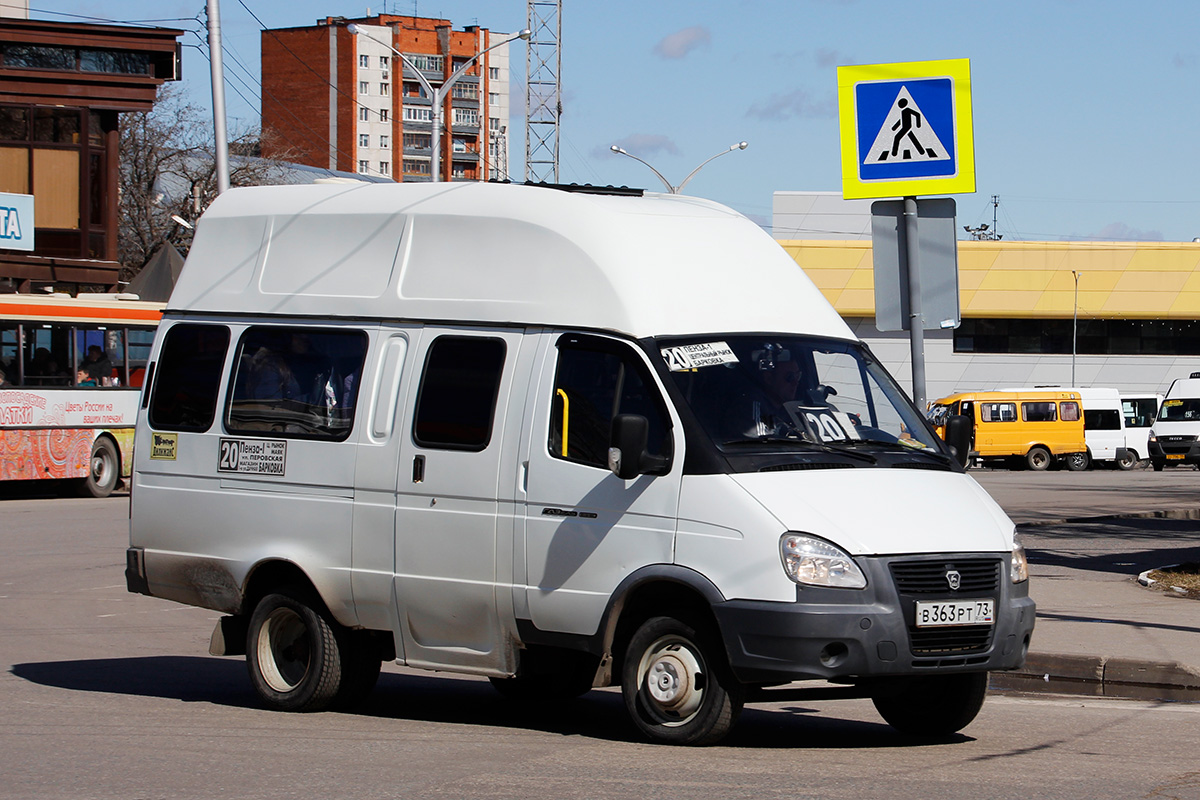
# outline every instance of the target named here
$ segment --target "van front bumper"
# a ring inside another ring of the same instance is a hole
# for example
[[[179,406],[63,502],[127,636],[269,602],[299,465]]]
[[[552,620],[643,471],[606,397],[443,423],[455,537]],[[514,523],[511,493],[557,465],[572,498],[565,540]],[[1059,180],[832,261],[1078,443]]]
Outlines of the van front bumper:
[[[1156,464],[1200,464],[1200,443],[1195,435],[1172,435],[1170,436],[1158,436],[1156,440],[1149,440],[1147,444],[1148,457]]]
[[[1024,664],[1035,620],[1036,605],[1028,595],[1028,581],[1013,585],[1009,578],[1009,560],[992,554],[942,554],[929,556],[855,559],[868,577],[867,589],[855,590],[799,587],[795,603],[735,600],[713,606],[734,676],[743,683],[778,683],[804,679],[855,680],[873,677],[1014,669]],[[986,598],[995,600],[993,624],[919,629],[915,624],[917,602]],[[949,572],[968,572],[974,572],[973,583],[953,592],[946,581],[939,587],[937,579]],[[995,580],[985,587],[980,572],[984,561],[995,565]],[[911,580],[914,563],[921,580]]]

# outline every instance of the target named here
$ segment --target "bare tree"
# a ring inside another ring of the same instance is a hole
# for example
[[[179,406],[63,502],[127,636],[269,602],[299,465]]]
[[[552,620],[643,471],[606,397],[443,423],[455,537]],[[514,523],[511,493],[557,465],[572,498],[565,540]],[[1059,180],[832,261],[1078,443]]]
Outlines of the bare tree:
[[[217,195],[212,122],[206,111],[188,102],[180,87],[164,83],[152,112],[121,115],[120,164],[119,259],[123,266],[121,280],[130,281],[164,244],[171,244],[185,256],[191,244],[192,230],[176,220],[193,223]],[[230,144],[230,186],[262,185],[282,182],[284,153],[274,160],[257,157],[261,150],[261,132],[255,127],[234,132]]]

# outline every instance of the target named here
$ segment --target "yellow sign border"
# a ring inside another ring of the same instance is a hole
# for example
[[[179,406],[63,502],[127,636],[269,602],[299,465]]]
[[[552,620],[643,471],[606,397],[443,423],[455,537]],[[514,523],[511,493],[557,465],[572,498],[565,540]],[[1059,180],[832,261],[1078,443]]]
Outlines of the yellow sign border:
[[[976,191],[973,125],[969,58],[947,60],[838,67],[837,71],[843,195],[844,199],[893,198],[911,196],[972,193]],[[865,182],[859,180],[855,88],[859,83],[949,77],[953,86],[957,171],[954,176]]]

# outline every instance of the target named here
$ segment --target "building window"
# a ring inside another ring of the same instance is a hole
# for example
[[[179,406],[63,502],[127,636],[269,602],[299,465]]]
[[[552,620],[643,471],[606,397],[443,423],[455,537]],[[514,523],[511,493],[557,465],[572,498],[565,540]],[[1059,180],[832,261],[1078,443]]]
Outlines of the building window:
[[[368,55],[359,55],[359,66],[362,68],[369,68],[370,62]]]
[[[390,56],[379,56],[379,68],[385,70],[389,69],[390,63]]]
[[[430,175],[430,163],[427,161],[409,160],[405,159],[403,163],[404,173],[414,175]]]
[[[380,83],[379,88],[379,92],[380,96],[389,96],[390,92],[388,83]]]
[[[381,135],[379,145],[381,149],[388,149],[390,145],[389,142],[389,136],[385,135]]]
[[[489,67],[489,78],[492,80],[498,80],[500,76],[499,73],[500,71],[498,67]]]
[[[496,106],[500,104],[500,93],[489,93],[489,106]]]
[[[442,56],[408,53],[403,54],[415,68],[423,71],[440,73],[443,71],[444,59]]]
[[[379,113],[380,119],[381,122],[385,122],[389,121],[389,113],[390,113],[388,109],[381,109]]]
[[[474,109],[454,108],[452,123],[454,125],[472,126],[477,127],[479,124],[479,115],[478,111]]]
[[[466,83],[458,83],[451,86],[451,93],[453,98],[458,99],[477,100],[479,96],[479,89],[476,84]]]
[[[370,109],[363,107],[359,107],[359,120],[365,122],[370,120]]]
[[[402,91],[404,96],[409,97],[414,97],[427,98],[427,94],[423,86],[419,82],[407,81],[402,83]]]
[[[365,160],[360,160],[358,163],[358,172],[361,174],[365,174],[369,172],[369,162]]]
[[[997,354],[1066,355],[1076,352],[1081,355],[1200,355],[1200,320],[1080,319],[1076,331],[1072,319],[1025,319],[967,318],[954,333],[954,351],[958,353],[993,353]]]
[[[405,133],[403,137],[403,146],[405,150],[410,150],[414,149],[421,150],[427,150],[431,149],[431,134],[409,133]]]
[[[366,148],[370,146],[370,139],[369,134],[359,134],[359,147]]]
[[[489,119],[489,128],[497,131],[501,128],[500,119],[501,118],[491,117]]]
[[[380,174],[385,175],[390,175],[390,162],[381,161],[379,164],[379,170]]]
[[[426,107],[421,107],[405,106],[403,109],[403,118],[405,122],[430,122],[432,117],[430,108]]]
[[[359,81],[359,95],[365,95],[369,94],[369,82],[365,81]]]

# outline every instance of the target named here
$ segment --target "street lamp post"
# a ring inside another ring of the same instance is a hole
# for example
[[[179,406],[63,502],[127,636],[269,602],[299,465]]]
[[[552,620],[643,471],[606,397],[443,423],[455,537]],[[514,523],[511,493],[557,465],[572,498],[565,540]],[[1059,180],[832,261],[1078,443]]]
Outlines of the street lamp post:
[[[432,98],[431,169],[431,180],[435,182],[440,181],[441,141],[441,130],[444,120],[444,100],[449,94],[453,86],[472,64],[488,52],[519,39],[528,40],[532,34],[529,29],[525,29],[481,51],[470,58],[456,70],[435,90],[420,70],[402,53],[390,44],[373,36],[355,23],[349,23],[346,30],[352,35],[361,35],[388,48],[400,61],[412,71],[428,95]]]
[[[672,185],[657,169],[644,160],[629,153],[618,145],[612,145],[610,149],[615,153],[627,156],[647,166],[659,179],[666,187],[671,194],[679,194],[686,185],[706,164],[719,157],[735,150],[745,150],[748,146],[747,141],[742,141],[708,158],[691,171],[683,181],[677,186]]]
[[[1076,270],[1072,270],[1074,281],[1073,327],[1072,344],[1071,383],[1072,388],[1076,386],[1076,374],[1077,334],[1078,312],[1078,289],[1080,273]]]

